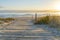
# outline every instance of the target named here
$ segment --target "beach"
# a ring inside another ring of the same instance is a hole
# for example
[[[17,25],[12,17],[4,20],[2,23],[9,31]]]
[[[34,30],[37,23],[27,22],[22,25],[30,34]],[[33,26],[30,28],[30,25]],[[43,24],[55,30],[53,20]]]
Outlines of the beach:
[[[32,17],[17,17],[19,18],[15,18],[15,21],[8,25],[2,26],[0,26],[0,38],[3,40],[56,40],[55,35],[55,34],[50,31],[47,30],[49,29],[45,29],[49,26],[47,25],[34,25],[32,21]]]

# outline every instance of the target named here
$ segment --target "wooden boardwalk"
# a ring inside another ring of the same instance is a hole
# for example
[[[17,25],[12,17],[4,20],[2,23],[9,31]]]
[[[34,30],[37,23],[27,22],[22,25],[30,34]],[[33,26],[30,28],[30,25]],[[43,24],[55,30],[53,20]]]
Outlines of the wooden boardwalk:
[[[17,20],[13,23],[7,26],[1,26],[0,31],[0,39],[3,40],[56,40],[56,39],[54,36],[56,35],[51,32],[45,29],[44,27],[47,27],[47,25],[33,25],[33,21],[32,23],[31,18],[17,18]]]

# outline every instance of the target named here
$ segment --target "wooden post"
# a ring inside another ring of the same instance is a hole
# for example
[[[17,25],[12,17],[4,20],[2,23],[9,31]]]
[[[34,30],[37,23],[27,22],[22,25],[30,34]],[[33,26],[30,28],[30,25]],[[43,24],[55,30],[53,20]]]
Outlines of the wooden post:
[[[35,13],[35,23],[37,20],[37,13]]]

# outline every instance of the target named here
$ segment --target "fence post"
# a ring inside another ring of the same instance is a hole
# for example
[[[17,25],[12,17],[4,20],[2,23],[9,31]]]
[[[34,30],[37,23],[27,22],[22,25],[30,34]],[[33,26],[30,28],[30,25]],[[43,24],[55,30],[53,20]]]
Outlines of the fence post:
[[[35,23],[37,20],[37,13],[35,13]]]

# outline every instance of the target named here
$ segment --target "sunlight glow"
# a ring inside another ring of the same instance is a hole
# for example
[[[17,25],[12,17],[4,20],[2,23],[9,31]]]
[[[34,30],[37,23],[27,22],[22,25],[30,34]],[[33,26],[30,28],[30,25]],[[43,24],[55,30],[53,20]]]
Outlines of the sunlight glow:
[[[60,10],[60,2],[59,2],[55,3],[54,9],[55,8],[56,10]]]

